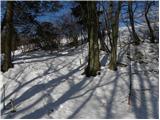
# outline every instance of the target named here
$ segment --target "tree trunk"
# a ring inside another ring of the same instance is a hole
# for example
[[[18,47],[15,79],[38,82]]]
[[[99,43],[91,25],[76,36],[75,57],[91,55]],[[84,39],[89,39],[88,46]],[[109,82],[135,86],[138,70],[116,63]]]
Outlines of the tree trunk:
[[[108,53],[110,53],[110,51],[108,47],[105,42],[105,35],[103,30],[101,34],[101,31],[99,29],[98,33],[98,37],[100,42],[100,50],[105,51]]]
[[[78,37],[75,33],[75,35],[73,35],[73,40],[75,48],[77,48],[79,43],[78,42]]]
[[[128,1],[128,11],[129,15],[130,23],[132,30],[132,35],[135,45],[139,45],[140,44],[140,40],[135,30],[134,21],[134,14],[132,8],[132,1]]]
[[[117,44],[116,43],[112,43],[115,44],[111,46],[111,57],[109,65],[109,69],[113,70],[117,70]],[[115,41],[115,40],[114,39],[114,41]]]
[[[13,8],[14,2],[10,1],[7,2],[7,6],[6,21],[6,30],[7,28],[5,43],[4,55],[5,53],[4,58],[4,59],[2,67],[2,71],[4,72],[8,70],[8,69],[13,67],[12,61],[11,58],[11,44],[12,40],[13,28]]]
[[[111,22],[110,20],[111,24],[111,30],[112,28],[111,37],[111,57],[109,65],[109,69],[113,70],[117,70],[117,45],[119,26],[119,16],[121,9],[121,3],[122,5],[121,1],[119,1],[118,6],[114,17],[113,14],[113,1],[111,1],[110,4],[110,12]]]
[[[146,14],[145,17],[150,33],[150,38],[151,36],[150,41],[151,43],[155,43],[155,39],[153,31],[151,27],[150,22]]]
[[[87,13],[88,15],[87,21],[88,23],[88,33],[89,49],[89,54],[88,65],[85,72],[86,76],[96,76],[98,71],[100,71],[99,53],[98,38],[98,22],[96,8],[96,2],[94,1],[89,1],[88,3],[87,1],[88,7]]]
[[[147,15],[151,6],[151,3],[146,4],[148,3],[146,3],[145,16],[146,21],[149,29],[150,35],[150,41],[151,43],[155,43],[155,38],[154,33],[149,20]]]

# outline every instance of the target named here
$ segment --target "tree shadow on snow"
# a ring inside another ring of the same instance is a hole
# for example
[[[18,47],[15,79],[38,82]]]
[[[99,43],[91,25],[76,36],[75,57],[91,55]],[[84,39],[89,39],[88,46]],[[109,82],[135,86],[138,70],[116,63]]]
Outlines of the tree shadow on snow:
[[[106,114],[105,119],[108,119],[113,118],[112,108],[113,106],[114,99],[116,95],[118,82],[119,72],[117,69],[116,74],[116,75],[114,79],[113,87],[110,98],[111,99],[107,100],[106,110]]]
[[[101,60],[100,64],[101,62],[101,66],[105,66],[107,62],[108,58],[108,55],[105,54]]]
[[[89,89],[83,93],[73,98],[76,98],[81,97],[85,95],[89,92],[90,92],[86,99],[85,98],[84,102],[81,103],[76,109],[67,119],[75,119],[77,114],[81,111],[83,107],[87,104],[92,97],[94,93],[96,90],[96,88],[101,87],[110,83],[110,82],[106,84],[100,85],[100,83],[101,83],[103,78],[105,74],[105,73],[104,71],[104,75],[102,75],[100,79],[99,79],[97,84],[95,84],[95,86],[90,89]]]
[[[145,64],[141,64],[140,67],[142,71],[143,69],[144,73],[140,73],[138,72],[138,68],[137,63],[134,63],[134,67],[135,71],[137,74],[136,74],[139,80],[139,86],[140,90],[137,90],[137,91],[133,89],[132,92],[133,92],[132,95],[131,102],[133,110],[135,114],[136,118],[141,119],[148,119],[150,113],[152,117],[152,118],[157,119],[158,117],[159,110],[158,109],[158,99],[154,94],[152,90],[154,86],[152,85],[151,80],[149,74],[148,76],[149,72],[146,69]],[[147,99],[146,95],[148,92],[149,96],[150,97],[147,97],[151,99]],[[147,104],[149,102],[151,102],[151,106]],[[141,76],[144,74],[145,76],[145,78]],[[149,110],[148,112],[150,106],[151,110],[151,113]],[[146,86],[145,84],[147,84],[147,88]],[[151,101],[148,101],[149,100]]]
[[[47,71],[46,69],[41,75],[39,75],[32,79],[22,84],[21,82],[18,87],[9,94],[2,99],[1,102],[3,102],[13,95],[15,93],[19,91],[24,87],[38,79],[43,77],[44,76],[52,74],[53,72],[57,72],[62,69],[66,67],[66,66],[71,64],[72,66],[72,64],[76,59],[77,58],[74,59],[70,62],[64,65],[60,68],[58,68],[59,64],[55,66],[52,65],[54,64],[47,63],[46,62],[47,67]],[[26,69],[30,66],[26,66],[28,67],[24,67],[24,69],[20,71],[15,77],[16,78],[12,79],[16,81],[20,76],[21,77],[21,75],[25,70]],[[25,76],[29,74],[30,73],[26,73],[26,75],[25,75],[20,79],[25,79]],[[84,62],[83,66],[85,64]],[[16,76],[19,76],[18,78]],[[52,63],[52,61],[50,62]],[[53,69],[54,68],[56,69]]]
[[[19,105],[20,104],[26,100],[43,91],[47,90],[49,88],[51,89],[48,91],[51,91],[61,83],[68,79],[70,79],[68,78],[74,74],[74,73],[78,72],[80,68],[84,66],[85,63],[83,64],[72,71],[71,70],[68,74],[64,75],[61,76],[49,81],[49,82],[41,84],[35,85],[30,88],[26,91],[19,97],[16,99],[15,100],[15,105]],[[65,102],[68,98],[69,97],[73,94],[74,94],[80,90],[86,82],[85,78],[84,80],[80,82],[74,86],[67,92],[63,96],[53,103],[52,97],[51,97],[48,92],[47,96],[50,96],[50,103],[42,108],[30,114],[24,116],[23,118],[39,118],[44,115],[44,114],[49,111],[45,111],[49,108],[52,109],[57,109],[61,103]],[[25,108],[22,109],[18,111],[13,115],[11,117],[13,117],[29,109],[30,109],[44,98],[47,95],[43,95],[45,96],[42,96],[37,100],[33,103]],[[24,84],[23,85],[23,86],[18,87],[14,92],[14,93],[16,92],[23,87],[28,84],[28,82]],[[39,76],[29,81],[29,83],[39,78]],[[49,70],[49,68],[45,73],[46,76],[46,74]],[[11,116],[7,116],[6,118],[11,118],[9,117]],[[10,96],[11,96],[10,94],[7,98]]]
[[[86,84],[87,80],[87,78],[84,78],[83,80],[73,86],[68,90],[59,98],[54,103],[53,101],[44,106],[37,110],[29,114],[22,117],[22,119],[28,118],[26,119],[33,118],[31,119],[37,118],[41,118],[50,111],[54,112],[56,110],[60,107],[60,105],[64,103],[69,100],[70,100],[70,96],[71,97],[82,89],[83,89],[85,85],[86,88],[87,85],[84,84]]]
[[[19,55],[16,55],[14,59],[14,63],[18,64],[22,64],[24,63],[23,59],[24,60],[28,60],[30,61],[25,61],[25,62],[26,63],[41,62],[48,60],[57,58],[59,57],[72,56],[76,54],[80,54],[82,51],[81,49],[72,48],[68,48],[58,51],[56,51],[52,53],[48,53],[48,51],[44,52],[46,51],[43,52],[42,50],[43,54],[41,54],[41,51],[35,51],[32,53],[27,54],[29,53],[23,53]],[[43,58],[44,59],[39,59],[39,58]]]

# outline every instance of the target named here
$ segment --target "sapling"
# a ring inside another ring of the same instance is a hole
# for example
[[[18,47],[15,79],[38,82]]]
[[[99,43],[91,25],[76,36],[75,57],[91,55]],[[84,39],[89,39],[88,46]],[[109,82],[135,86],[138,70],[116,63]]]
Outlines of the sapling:
[[[131,105],[131,101],[132,89],[132,72],[131,68],[132,70],[131,65],[131,59],[129,59],[129,81],[130,79],[129,92],[128,101],[128,105]],[[130,58],[131,54],[131,47],[130,49],[131,45],[130,47],[131,42],[129,38],[129,54],[128,55]]]

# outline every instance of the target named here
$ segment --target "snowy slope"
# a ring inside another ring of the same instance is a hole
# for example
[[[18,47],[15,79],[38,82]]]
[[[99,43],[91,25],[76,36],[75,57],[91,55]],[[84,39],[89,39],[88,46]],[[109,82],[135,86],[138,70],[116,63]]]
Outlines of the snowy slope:
[[[83,54],[81,47],[74,49],[67,49],[58,53],[57,52],[50,54],[44,51],[38,51],[21,54],[16,55],[14,62],[15,66],[6,73],[2,74],[5,87],[5,96],[6,110],[2,110],[2,118],[52,118],[88,118],[92,119],[95,118],[99,119],[104,118],[131,118],[158,118],[158,102],[159,92],[158,90],[159,86],[158,76],[159,72],[158,67],[158,44],[150,44],[144,41],[140,46],[136,47],[131,45],[131,57],[138,56],[137,60],[131,60],[131,67],[133,87],[132,92],[131,105],[128,105],[128,98],[130,78],[129,77],[129,68],[130,61],[127,57],[128,46],[123,43],[118,48],[119,53],[118,54],[120,62],[127,65],[127,67],[122,66],[118,66],[118,70],[114,72],[108,69],[108,65],[109,59],[108,55],[101,51],[101,73],[99,76],[87,78],[82,74],[86,65],[87,45],[83,45]],[[9,103],[11,98],[14,102],[16,112],[13,113]],[[2,93],[2,101],[4,102],[3,96],[4,92],[4,88],[1,85]],[[138,51],[139,56],[134,52],[135,50]]]

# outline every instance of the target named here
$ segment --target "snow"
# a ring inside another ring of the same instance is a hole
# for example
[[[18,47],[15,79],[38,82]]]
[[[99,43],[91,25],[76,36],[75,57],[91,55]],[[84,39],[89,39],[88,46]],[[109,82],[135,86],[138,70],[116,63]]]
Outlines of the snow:
[[[86,77],[82,74],[87,63],[86,58],[88,53],[87,50],[87,44],[83,44],[83,54],[81,48],[81,47],[61,51],[50,54],[44,51],[35,51],[24,53],[16,52],[14,63],[14,67],[5,73],[1,73],[1,78],[3,75],[3,83],[5,86],[5,103],[7,107],[11,98],[14,102],[16,112],[11,112],[12,108],[4,109],[1,103],[2,118],[24,118],[28,119],[41,118],[51,119],[58,118],[56,119],[67,118],[81,118],[85,119],[87,118],[91,119],[98,118],[96,119],[110,118],[114,119],[116,118],[120,119],[149,118],[158,118],[159,92],[159,86],[158,76],[159,72],[158,67],[158,44],[153,44],[146,42],[144,42],[137,47],[131,45],[132,57],[136,48],[142,55],[142,59],[144,62],[140,63],[141,59],[131,61],[132,81],[133,85],[132,92],[131,105],[128,105],[129,83],[129,66],[125,67],[118,66],[118,71],[112,71],[108,69],[109,57],[106,53],[101,51],[100,56],[101,66],[101,74],[95,77]],[[129,60],[126,54],[127,52],[123,54],[124,49],[128,47],[123,45],[118,47],[119,62],[129,65]],[[4,93],[4,89],[1,83],[2,96]],[[2,97],[2,101],[4,102],[4,97]]]

